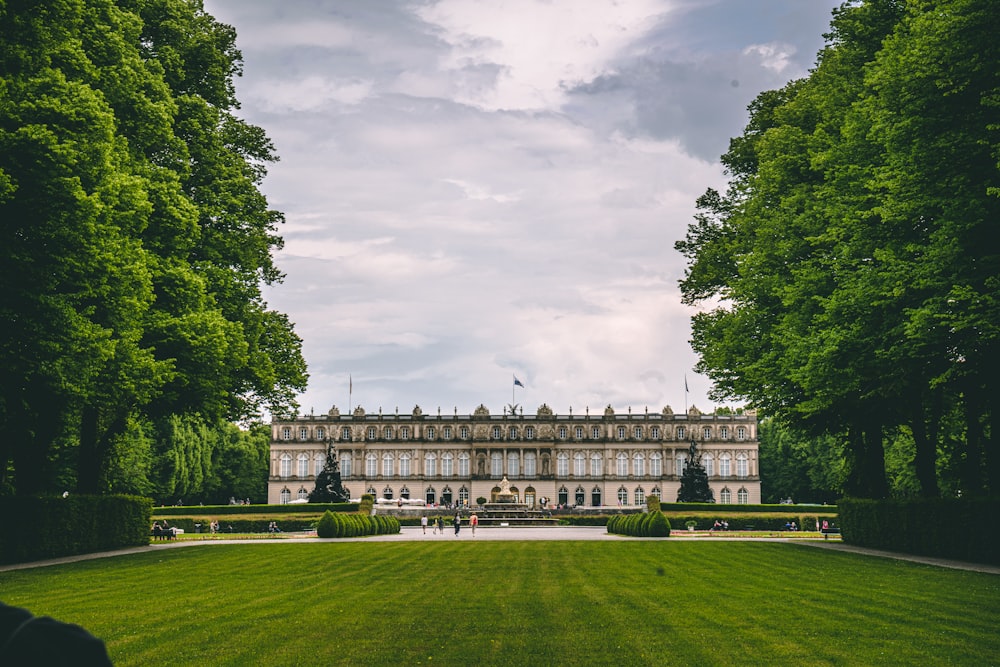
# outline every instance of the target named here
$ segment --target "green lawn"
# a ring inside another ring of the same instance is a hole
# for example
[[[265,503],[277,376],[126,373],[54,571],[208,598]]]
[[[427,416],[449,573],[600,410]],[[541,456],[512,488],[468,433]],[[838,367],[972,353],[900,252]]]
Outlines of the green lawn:
[[[85,626],[106,641],[115,665],[736,665],[997,665],[1000,650],[1000,577],[777,543],[665,541],[577,542],[377,542],[257,543],[195,546],[0,574],[0,600]]]

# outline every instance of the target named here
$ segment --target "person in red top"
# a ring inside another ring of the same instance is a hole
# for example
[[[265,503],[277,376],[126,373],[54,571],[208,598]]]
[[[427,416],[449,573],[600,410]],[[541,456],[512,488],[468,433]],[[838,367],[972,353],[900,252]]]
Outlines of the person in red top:
[[[473,538],[475,536],[475,532],[479,522],[477,516],[474,512],[470,518],[469,522],[471,529]]]

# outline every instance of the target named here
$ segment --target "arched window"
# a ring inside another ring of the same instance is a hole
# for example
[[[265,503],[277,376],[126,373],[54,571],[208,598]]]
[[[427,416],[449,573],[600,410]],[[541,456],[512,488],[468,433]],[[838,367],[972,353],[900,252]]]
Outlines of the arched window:
[[[598,477],[603,475],[603,471],[602,458],[600,454],[596,452],[591,454],[590,461],[590,475],[594,477]]]
[[[585,503],[585,491],[581,485],[575,491],[574,496],[575,504],[582,507]]]
[[[519,454],[515,451],[510,451],[507,456],[507,475],[511,477],[515,477],[520,475]]]
[[[383,498],[391,500],[394,496],[394,493],[391,487],[388,486],[384,488],[383,493]]]
[[[409,499],[410,497],[410,492],[408,488],[409,487],[403,486],[400,492],[400,498],[403,499]]]
[[[453,497],[453,492],[449,486],[445,486],[442,491],[441,496],[441,503],[448,505],[452,503]]]
[[[573,458],[574,464],[574,476],[579,477],[585,476],[585,472],[586,460],[584,454],[580,452],[575,453]]]
[[[410,466],[411,456],[407,453],[402,453],[399,458],[399,473],[400,477],[409,477],[411,473]]]
[[[645,458],[644,454],[640,452],[636,452],[633,457],[633,474],[638,477],[646,475],[645,464]]]
[[[297,499],[301,500],[304,499],[308,499],[309,491],[302,487],[301,486],[297,492]]]
[[[617,492],[617,498],[619,506],[626,505],[628,504],[628,491],[624,486],[620,486]]]
[[[437,473],[437,458],[436,454],[432,452],[425,453],[424,470],[425,477],[434,477]]]
[[[352,460],[353,458],[350,452],[340,452],[340,470],[342,477],[351,477],[353,473],[352,468]]]
[[[280,504],[286,504],[290,503],[291,499],[291,494],[290,490],[286,487],[280,491],[280,501],[279,499]]]
[[[676,476],[680,477],[683,473],[684,469],[686,465],[687,458],[687,454],[683,452],[678,452],[676,455]]]
[[[377,492],[376,490],[373,486],[369,486],[366,492],[367,494],[372,496],[373,498],[377,497]]]
[[[442,456],[442,468],[441,472],[443,476],[452,476],[454,473],[454,459],[453,454],[449,452],[445,452]],[[466,455],[467,460],[468,455]]]
[[[558,491],[558,498],[557,503],[562,506],[568,505],[569,500],[569,494],[568,490],[565,486],[561,486]]]
[[[732,500],[731,495],[731,491],[727,488],[723,488],[720,492],[720,504],[731,504]]]
[[[637,487],[634,492],[634,505],[640,506],[645,504],[645,496],[644,491],[642,487]]]
[[[557,454],[557,476],[562,477],[567,477],[569,474],[569,455],[563,451]]]
[[[749,496],[748,492],[746,488],[740,488],[737,493],[737,504],[749,504]]]
[[[466,452],[461,452],[458,457],[458,468],[459,466],[458,475],[460,477],[470,477],[470,455]],[[450,455],[446,455],[447,458]]]
[[[719,457],[719,475],[722,477],[729,477],[731,474],[731,459],[729,453],[722,453]]]
[[[651,493],[651,495],[655,497],[659,500],[663,500],[662,499],[661,489],[658,487],[654,487]]]
[[[316,453],[314,456],[314,475],[318,476],[322,471],[325,464],[325,454],[321,453]]]
[[[393,458],[392,454],[387,452],[383,454],[382,459],[382,476],[387,477],[391,477],[393,473]]]
[[[309,474],[309,456],[305,453],[300,453],[297,458],[297,477],[307,477]]]
[[[628,456],[623,452],[619,452],[616,457],[616,475],[619,477],[626,477],[628,474]]]
[[[532,477],[536,476],[536,456],[534,452],[525,452],[524,457],[524,475],[527,477]]]
[[[490,473],[492,477],[499,478],[503,476],[503,457],[501,452],[491,452],[491,469]]]
[[[702,457],[702,465],[705,471],[707,476],[711,477],[715,474],[714,469],[714,458],[710,453],[705,453]]]
[[[662,477],[662,455],[658,452],[653,452],[650,456],[650,475],[654,477]]]
[[[748,475],[748,458],[746,453],[741,452],[736,455],[736,476],[739,478],[746,478]]]
[[[591,495],[591,505],[595,507],[599,507],[603,504],[602,497],[602,493],[599,487],[595,486],[592,490]]]
[[[367,453],[365,457],[365,475],[370,478],[377,476],[377,456],[373,453]]]
[[[436,500],[436,495],[434,487],[428,487],[425,492],[425,502],[427,505],[431,505],[435,504]]]
[[[283,478],[287,478],[291,476],[292,464],[292,456],[288,453],[283,453],[280,458],[279,476]]]
[[[460,505],[466,506],[470,506],[470,493],[468,488],[464,486],[459,488],[458,497],[458,501]]]

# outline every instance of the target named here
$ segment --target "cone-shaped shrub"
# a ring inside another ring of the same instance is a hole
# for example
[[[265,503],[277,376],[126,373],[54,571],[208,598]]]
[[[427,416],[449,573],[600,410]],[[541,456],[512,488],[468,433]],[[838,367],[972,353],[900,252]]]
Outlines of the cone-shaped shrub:
[[[321,538],[332,538],[337,536],[337,522],[332,512],[327,510],[320,519],[317,524],[317,535]]]
[[[671,531],[671,527],[669,521],[661,511],[651,512],[651,519],[648,528],[649,528],[648,535],[654,537],[668,537]]]

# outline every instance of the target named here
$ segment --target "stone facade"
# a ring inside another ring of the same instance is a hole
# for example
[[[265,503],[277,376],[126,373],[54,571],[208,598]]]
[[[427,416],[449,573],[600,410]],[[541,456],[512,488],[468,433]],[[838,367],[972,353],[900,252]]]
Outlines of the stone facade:
[[[609,406],[600,414],[556,414],[544,404],[531,416],[515,407],[494,416],[482,405],[471,414],[424,414],[418,406],[410,414],[367,414],[361,406],[344,415],[335,406],[327,414],[272,421],[268,503],[279,504],[306,497],[315,486],[316,476],[322,469],[329,440],[336,446],[343,483],[353,499],[369,492],[377,498],[423,500],[430,504],[477,504],[480,497],[492,502],[505,475],[519,501],[538,508],[544,497],[550,504],[627,507],[644,505],[647,495],[658,495],[663,502],[676,502],[684,463],[694,440],[706,470],[716,502],[759,504],[761,498],[758,459],[757,421],[755,411],[729,415],[707,415],[693,408],[679,415],[666,406],[661,412],[617,413]]]

